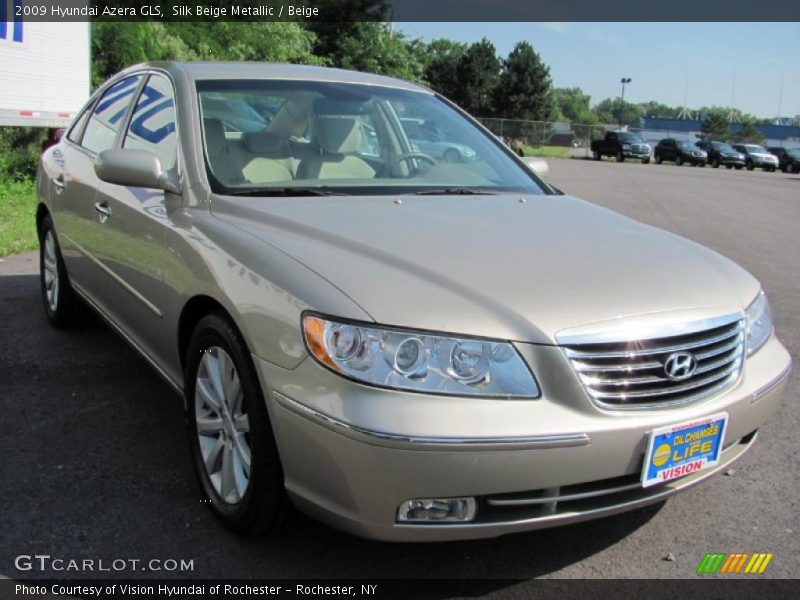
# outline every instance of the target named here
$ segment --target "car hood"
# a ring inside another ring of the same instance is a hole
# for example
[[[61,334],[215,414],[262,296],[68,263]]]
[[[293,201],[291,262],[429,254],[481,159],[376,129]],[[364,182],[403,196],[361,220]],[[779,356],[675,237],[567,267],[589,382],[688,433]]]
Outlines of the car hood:
[[[758,282],[732,262],[699,245],[570,196],[402,196],[402,201],[384,197],[252,198],[211,200],[213,213],[287,253],[335,285],[377,323],[538,343],[553,343],[558,332],[590,324],[592,328],[629,321],[691,320],[741,311],[759,290]]]

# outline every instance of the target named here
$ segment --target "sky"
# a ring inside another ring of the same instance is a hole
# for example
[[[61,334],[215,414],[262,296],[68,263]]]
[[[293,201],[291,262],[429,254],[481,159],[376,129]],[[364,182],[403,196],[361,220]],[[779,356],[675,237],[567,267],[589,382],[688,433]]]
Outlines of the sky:
[[[607,97],[619,98],[621,77],[631,78],[632,82],[626,86],[625,99],[632,102],[654,100],[673,106],[682,106],[685,102],[691,108],[716,105],[731,106],[763,118],[782,116],[800,115],[800,23],[497,23],[475,22],[441,23],[395,23],[396,29],[403,30],[409,38],[422,38],[428,41],[441,37],[471,43],[486,37],[494,44],[501,57],[507,56],[517,41],[528,40],[550,68],[555,87],[579,87],[591,95],[593,105]]]

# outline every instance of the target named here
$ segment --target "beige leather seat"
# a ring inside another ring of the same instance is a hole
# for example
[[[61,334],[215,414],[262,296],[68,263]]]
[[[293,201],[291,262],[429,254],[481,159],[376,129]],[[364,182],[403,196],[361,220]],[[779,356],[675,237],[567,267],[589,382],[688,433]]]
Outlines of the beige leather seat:
[[[357,117],[333,115],[316,115],[313,122],[313,140],[320,150],[320,154],[304,158],[297,167],[297,179],[370,179],[375,177],[375,170],[364,160],[352,154],[360,148],[362,141],[362,131],[360,121]]]
[[[242,142],[244,153],[241,162],[241,169],[242,175],[247,182],[256,183],[270,183],[293,180],[296,165],[291,155],[291,150],[287,139],[278,134],[270,132],[248,132],[243,135]]]
[[[241,172],[234,163],[234,158],[231,153],[229,144],[225,136],[224,127],[220,120],[207,117],[204,121],[204,134],[207,156],[211,171],[220,183],[227,186],[234,185],[242,182]]]

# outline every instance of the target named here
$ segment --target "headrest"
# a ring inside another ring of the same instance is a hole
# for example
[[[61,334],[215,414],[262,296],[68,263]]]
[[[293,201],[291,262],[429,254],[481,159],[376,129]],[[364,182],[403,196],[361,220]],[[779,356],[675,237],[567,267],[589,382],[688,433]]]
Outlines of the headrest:
[[[314,135],[317,143],[324,153],[335,154],[341,154],[354,152],[360,147],[362,139],[360,121],[358,117],[317,115],[314,122]]]
[[[218,155],[226,148],[226,142],[223,123],[218,119],[210,118],[204,118],[204,129],[206,148],[209,157]]]
[[[247,132],[243,134],[242,139],[245,146],[250,152],[257,154],[274,154],[286,148],[287,143],[285,138],[278,134],[273,132]]]

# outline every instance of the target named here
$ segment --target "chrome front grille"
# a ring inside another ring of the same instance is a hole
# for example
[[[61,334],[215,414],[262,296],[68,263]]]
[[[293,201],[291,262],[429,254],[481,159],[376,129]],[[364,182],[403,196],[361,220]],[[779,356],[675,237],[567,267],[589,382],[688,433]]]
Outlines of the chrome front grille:
[[[637,341],[572,344],[564,346],[565,353],[587,392],[597,404],[615,408],[642,408],[690,402],[722,390],[738,379],[744,360],[744,327],[742,319],[719,326],[694,333]]]

